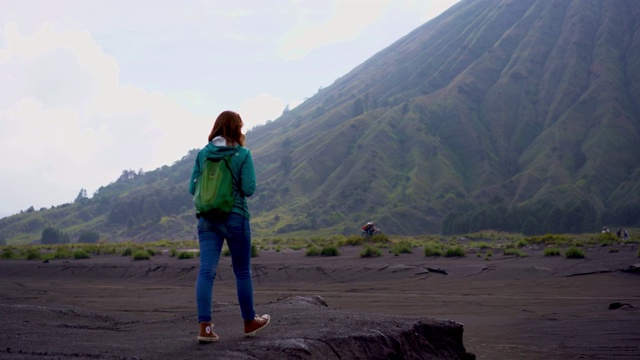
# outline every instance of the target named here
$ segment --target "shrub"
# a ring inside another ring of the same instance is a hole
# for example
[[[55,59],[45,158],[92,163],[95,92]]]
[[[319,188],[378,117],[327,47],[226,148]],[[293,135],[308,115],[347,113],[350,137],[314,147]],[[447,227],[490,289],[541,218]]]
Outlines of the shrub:
[[[524,239],[521,239],[516,241],[514,246],[517,248],[521,248],[526,246],[530,243],[528,241]]]
[[[571,242],[571,238],[566,235],[556,234],[549,234],[549,233],[539,237],[538,237],[536,242],[543,243],[547,245],[560,245],[567,244]]]
[[[150,258],[150,256],[148,252],[144,250],[136,250],[132,255],[134,260],[149,260]]]
[[[222,255],[226,257],[226,256],[230,256],[231,254],[230,250],[227,246],[227,248],[224,248],[222,252]]]
[[[456,246],[454,247],[448,247],[445,253],[445,256],[448,257],[463,257],[466,255],[464,249],[460,246]]]
[[[62,259],[71,258],[72,256],[71,252],[67,246],[60,246],[56,247],[55,251],[52,255],[52,258],[57,259]]]
[[[399,242],[394,244],[391,248],[390,252],[397,256],[400,254],[405,253],[411,253],[414,251],[410,242],[406,240],[403,240]]]
[[[362,244],[364,240],[361,236],[352,235],[347,237],[343,240],[341,242],[342,245],[356,246]]]
[[[192,252],[183,251],[178,254],[178,259],[191,259],[195,257],[195,254]]]
[[[121,253],[122,256],[129,256],[133,255],[133,249],[130,247],[126,247]]]
[[[424,251],[425,257],[436,256],[441,256],[443,253],[441,248],[439,245],[431,243],[432,244],[426,244],[424,247]]]
[[[258,248],[254,245],[252,243],[251,250],[251,255],[252,259],[254,257],[258,257],[259,255]]]
[[[600,233],[596,235],[596,241],[602,245],[600,246],[605,246],[610,245],[616,242],[617,240],[616,236],[614,234],[610,233]]]
[[[388,243],[390,242],[389,238],[384,234],[378,234],[374,235],[366,241],[373,243],[379,243],[383,244]]]
[[[11,259],[15,258],[16,254],[14,252],[12,248],[4,248],[2,251],[1,258],[4,259]],[[640,253],[639,254],[640,256]]]
[[[476,248],[482,250],[486,249],[491,248],[491,245],[484,241],[481,241],[477,242],[473,242],[468,245],[472,248]]]
[[[560,256],[561,254],[561,253],[560,249],[552,247],[548,247],[544,249],[544,256]]]
[[[320,254],[321,250],[319,247],[313,245],[313,246],[308,247],[305,253],[305,256],[317,256]]]
[[[565,257],[568,258],[572,258],[576,259],[581,258],[585,258],[585,252],[582,250],[574,246],[568,248],[565,252]]]
[[[38,249],[32,248],[31,247],[27,249],[26,248],[25,257],[28,260],[39,260],[41,257],[41,255]]]
[[[337,247],[332,245],[328,245],[330,246],[324,246],[321,251],[321,255],[324,256],[337,256],[339,255],[339,251]]]
[[[361,252],[360,253],[360,257],[378,257],[382,255],[382,254],[379,248],[372,246],[365,246]]]
[[[177,255],[177,249],[175,248],[171,248],[170,253],[170,257],[176,257]]]
[[[73,254],[74,259],[85,259],[90,258],[89,254],[84,250],[76,250]]]
[[[527,256],[525,253],[518,249],[505,249],[504,251],[504,255],[515,255],[518,257],[525,257]]]

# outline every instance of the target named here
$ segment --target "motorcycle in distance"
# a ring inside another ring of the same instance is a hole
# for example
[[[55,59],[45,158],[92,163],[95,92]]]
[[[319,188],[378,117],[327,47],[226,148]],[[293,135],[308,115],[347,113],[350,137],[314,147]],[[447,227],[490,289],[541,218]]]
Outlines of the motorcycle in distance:
[[[362,226],[361,229],[361,235],[364,239],[365,238],[371,237],[378,234],[382,234],[381,230],[377,227],[375,225],[373,222],[368,222],[368,223]]]

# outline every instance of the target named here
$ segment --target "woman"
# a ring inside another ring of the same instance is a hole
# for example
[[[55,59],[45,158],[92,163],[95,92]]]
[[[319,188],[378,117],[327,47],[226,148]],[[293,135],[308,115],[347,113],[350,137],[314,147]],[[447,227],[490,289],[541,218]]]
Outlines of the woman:
[[[196,189],[196,183],[207,158],[218,159],[231,155],[230,167],[234,180],[232,187],[235,200],[231,213],[227,215],[197,214],[198,222],[197,226],[200,250],[200,267],[196,284],[196,295],[199,326],[198,342],[213,342],[218,340],[218,335],[212,331],[211,310],[214,281],[223,243],[226,238],[231,254],[233,269],[236,280],[237,295],[244,323],[244,336],[252,336],[267,326],[270,321],[270,315],[257,316],[254,310],[252,281],[250,265],[251,255],[251,236],[249,220],[250,216],[245,198],[254,194],[255,188],[255,173],[251,153],[244,146],[245,137],[242,133],[243,122],[239,114],[231,111],[224,111],[218,117],[208,138],[209,142],[197,155],[190,182],[189,191],[193,195]]]

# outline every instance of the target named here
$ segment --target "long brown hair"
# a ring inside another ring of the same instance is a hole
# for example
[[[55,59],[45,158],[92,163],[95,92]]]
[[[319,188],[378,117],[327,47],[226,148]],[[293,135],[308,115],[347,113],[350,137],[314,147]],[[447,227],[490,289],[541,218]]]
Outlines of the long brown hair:
[[[240,146],[244,146],[245,135],[241,131],[244,124],[239,114],[232,111],[224,111],[217,117],[212,130],[208,137],[209,143],[217,136],[221,136],[226,140],[227,144],[239,144]]]

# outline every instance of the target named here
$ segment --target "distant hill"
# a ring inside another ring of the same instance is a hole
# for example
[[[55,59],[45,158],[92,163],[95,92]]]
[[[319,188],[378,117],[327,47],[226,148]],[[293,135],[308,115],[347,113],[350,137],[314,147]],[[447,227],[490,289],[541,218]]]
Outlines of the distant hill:
[[[402,38],[283,116],[247,133],[247,144],[254,156],[259,188],[250,203],[254,233],[259,236],[320,233],[353,234],[364,221],[376,221],[387,234],[462,233],[484,229],[497,229],[527,233],[595,231],[604,225],[640,225],[640,21],[640,2],[632,0],[465,0]],[[191,238],[193,234],[193,213],[186,189],[193,153],[171,166],[120,180],[101,189],[94,197],[63,207],[0,219],[0,235],[8,239],[28,239],[45,225],[56,225],[72,233],[87,227],[100,229],[115,239]]]

